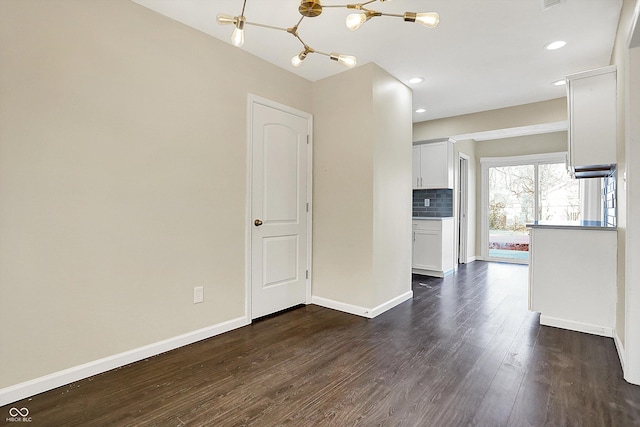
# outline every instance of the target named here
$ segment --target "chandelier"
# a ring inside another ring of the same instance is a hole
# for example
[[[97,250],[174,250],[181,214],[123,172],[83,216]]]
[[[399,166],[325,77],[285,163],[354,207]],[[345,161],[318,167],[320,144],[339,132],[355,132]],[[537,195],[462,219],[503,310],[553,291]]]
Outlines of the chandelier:
[[[303,50],[291,58],[291,65],[295,67],[300,66],[309,53],[314,53],[323,55],[350,68],[354,68],[358,60],[353,56],[336,53],[328,53],[316,50],[312,48],[302,40],[297,30],[305,17],[310,18],[317,17],[323,12],[323,8],[343,8],[358,11],[347,16],[345,22],[348,29],[355,31],[372,18],[383,16],[403,18],[405,22],[413,22],[421,24],[429,28],[435,28],[439,22],[439,15],[434,12],[421,13],[409,12],[402,14],[385,13],[367,8],[371,3],[390,1],[392,0],[371,0],[355,4],[333,5],[322,5],[320,0],[302,0],[298,10],[302,16],[295,25],[288,28],[247,21],[245,17],[246,0],[243,0],[241,15],[235,16],[221,13],[217,15],[217,23],[222,24],[233,24],[234,28],[231,39],[232,44],[238,47],[242,46],[244,42],[244,29],[246,25],[250,25],[269,29],[285,31],[295,37],[303,45]]]

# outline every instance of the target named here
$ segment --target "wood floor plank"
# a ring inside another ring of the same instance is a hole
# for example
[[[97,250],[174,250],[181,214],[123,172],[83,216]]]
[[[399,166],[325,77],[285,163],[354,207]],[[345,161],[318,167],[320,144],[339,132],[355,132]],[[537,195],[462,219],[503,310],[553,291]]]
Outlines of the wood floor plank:
[[[640,425],[640,388],[624,382],[613,340],[539,325],[539,315],[527,311],[527,267],[518,265],[477,262],[461,266],[456,273],[444,279],[413,275],[414,298],[371,320],[311,305],[257,321],[248,326],[20,401],[0,408],[5,415],[11,407],[28,407],[35,426],[400,426],[626,426]]]

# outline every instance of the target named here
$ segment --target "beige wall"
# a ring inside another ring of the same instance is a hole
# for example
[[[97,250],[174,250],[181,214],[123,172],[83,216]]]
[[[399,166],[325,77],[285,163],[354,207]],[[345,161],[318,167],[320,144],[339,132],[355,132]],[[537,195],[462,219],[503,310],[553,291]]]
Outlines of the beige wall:
[[[411,246],[411,91],[373,63],[314,83],[314,195],[313,290],[314,296],[371,309],[410,290]]]
[[[566,96],[552,100],[517,106],[445,118],[425,122],[415,123],[413,129],[413,141],[419,141],[451,137],[466,134],[503,129],[567,121],[567,111]]]
[[[374,167],[373,186],[373,237],[374,295],[372,308],[411,291],[412,239],[412,100],[412,91],[378,66],[373,66],[373,113],[371,118],[374,135],[373,160]]]
[[[0,387],[4,387],[245,315],[245,276],[246,111],[248,92],[311,112],[311,83],[235,48],[128,1],[2,0],[0,19],[0,317]],[[193,286],[204,285],[204,304],[192,304]]]
[[[373,202],[372,183],[373,173],[372,130],[367,119],[372,113],[371,68],[360,67],[351,71],[318,81],[313,85],[314,117],[313,246],[313,295],[339,301],[347,293],[346,303],[370,306],[372,296],[364,284],[372,284],[373,277],[372,256]],[[364,119],[364,124],[360,124],[359,119]]]
[[[566,152],[568,141],[566,132],[557,132],[552,133],[526,136],[476,142],[476,153],[478,160],[483,157],[504,157],[528,155],[557,152]]]

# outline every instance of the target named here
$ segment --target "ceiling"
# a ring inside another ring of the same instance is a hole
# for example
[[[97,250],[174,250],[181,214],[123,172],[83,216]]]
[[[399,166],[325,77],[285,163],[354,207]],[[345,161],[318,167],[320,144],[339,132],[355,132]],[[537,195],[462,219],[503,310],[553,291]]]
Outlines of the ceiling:
[[[359,66],[372,61],[413,89],[413,109],[424,108],[426,112],[412,114],[416,122],[536,102],[565,96],[565,87],[551,84],[571,73],[609,65],[613,47],[622,0],[565,0],[543,11],[542,3],[546,0],[401,0],[371,3],[368,8],[388,13],[421,12],[437,11],[440,15],[440,25],[432,29],[394,17],[374,17],[355,32],[348,30],[344,24],[345,17],[354,11],[341,8],[326,8],[344,2],[323,0],[324,10],[319,17],[303,19],[298,31],[303,41],[316,50],[357,56]],[[304,78],[314,81],[345,71],[345,67],[319,54],[310,54],[298,69],[290,65],[290,58],[303,50],[300,42],[286,32],[251,26],[246,26],[243,49]],[[243,0],[132,0],[144,6],[226,42],[230,43],[233,26],[216,24],[217,13],[240,15]],[[301,18],[297,10],[300,0],[248,0],[245,12],[246,20],[282,27],[291,27]],[[554,40],[563,40],[568,43],[563,49],[550,51],[544,47]],[[421,84],[409,84],[408,80],[416,76],[425,78]]]

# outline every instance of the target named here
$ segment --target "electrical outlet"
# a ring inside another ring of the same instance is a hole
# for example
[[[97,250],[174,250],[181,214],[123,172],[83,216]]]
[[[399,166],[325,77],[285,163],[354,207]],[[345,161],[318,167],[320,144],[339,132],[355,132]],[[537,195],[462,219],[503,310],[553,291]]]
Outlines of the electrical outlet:
[[[425,207],[429,207],[430,205],[430,199],[424,199],[424,205]]]
[[[199,287],[194,287],[193,294],[193,300],[194,304],[198,303],[202,303],[204,299],[203,290],[203,286],[197,286]]]

